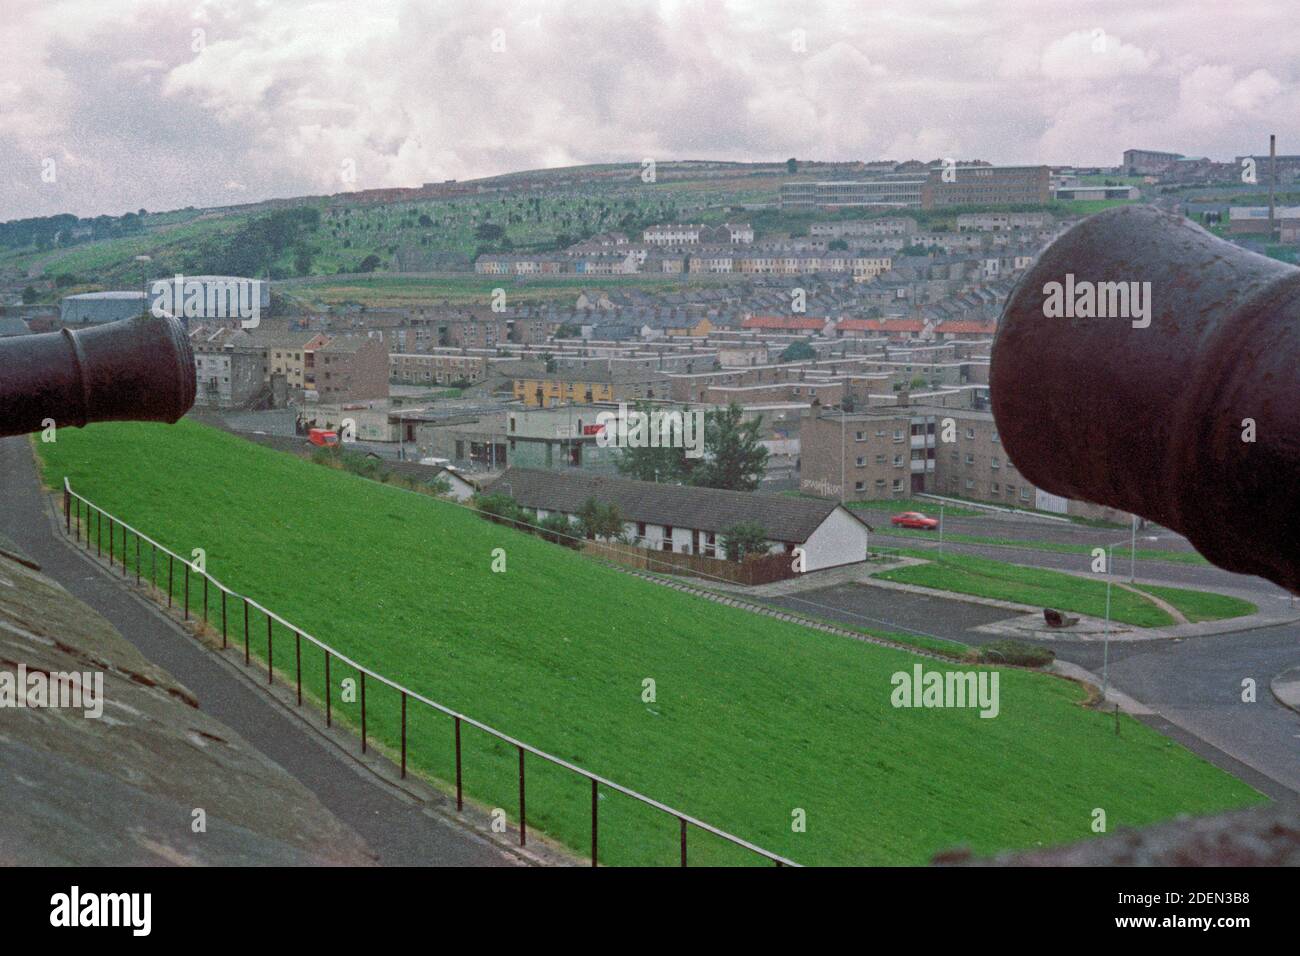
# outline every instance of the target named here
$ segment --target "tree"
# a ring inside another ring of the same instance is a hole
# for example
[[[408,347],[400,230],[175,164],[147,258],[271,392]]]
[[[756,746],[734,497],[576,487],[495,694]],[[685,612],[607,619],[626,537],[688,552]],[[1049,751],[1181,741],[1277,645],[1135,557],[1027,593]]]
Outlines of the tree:
[[[705,455],[691,472],[690,483],[698,486],[745,491],[754,491],[766,469],[768,451],[760,442],[761,417],[743,422],[744,414],[740,406],[733,402],[725,410],[713,411],[706,414],[705,440]]]
[[[698,459],[686,459],[684,448],[666,447],[626,447],[621,449],[621,453],[615,463],[620,473],[635,480],[670,483],[687,483]],[[649,416],[653,406],[646,402],[637,402],[635,409],[637,413]]]
[[[846,240],[842,239],[833,239],[828,245],[828,249],[834,251],[844,251],[848,249],[848,244]]]
[[[795,174],[798,170],[798,164],[797,159],[792,157],[792,158],[787,159],[786,164],[787,172],[790,174]]]
[[[33,286],[27,284],[22,291],[21,296],[21,300],[23,304],[33,304],[37,298],[37,293]]]
[[[359,265],[357,271],[363,273],[373,272],[380,265],[381,261],[379,257],[372,253],[363,259]]]
[[[573,524],[567,516],[557,513],[551,513],[539,522],[540,529],[539,534],[546,541],[571,547],[576,549],[581,547],[581,538],[580,529]]]
[[[763,526],[755,522],[740,522],[722,530],[723,545],[727,561],[740,562],[749,556],[767,553],[767,533]]]
[[[582,536],[590,540],[601,538],[617,538],[624,530],[622,517],[616,505],[602,505],[593,497],[589,497],[582,505],[577,513],[577,524]]]
[[[300,244],[295,248],[294,263],[294,268],[297,275],[302,276],[308,275],[311,271],[312,259],[312,250],[305,244]]]
[[[799,340],[789,345],[781,354],[779,358],[779,362],[789,362],[810,360],[816,358],[816,352],[806,340]]]

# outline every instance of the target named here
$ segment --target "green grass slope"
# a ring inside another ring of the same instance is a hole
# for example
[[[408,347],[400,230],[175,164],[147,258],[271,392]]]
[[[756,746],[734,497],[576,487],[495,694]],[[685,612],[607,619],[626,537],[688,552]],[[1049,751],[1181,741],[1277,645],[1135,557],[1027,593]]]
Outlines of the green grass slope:
[[[52,487],[69,475],[75,488],[182,554],[204,547],[209,571],[357,659],[451,707],[766,847],[806,864],[921,864],[940,849],[963,844],[980,853],[1088,838],[1094,808],[1104,808],[1111,828],[1258,803],[1258,793],[1137,722],[1124,719],[1116,737],[1111,716],[1082,709],[1077,686],[1041,674],[1001,671],[1000,716],[982,720],[975,710],[894,709],[890,675],[910,670],[917,657],[739,611],[643,582],[536,538],[490,524],[463,508],[311,464],[190,422],[176,425],[118,424],[59,430],[57,443],[38,445]],[[600,800],[602,863],[675,864],[678,822],[611,792]],[[528,822],[584,854],[589,847],[589,785],[572,774],[528,760]],[[466,796],[517,817],[517,753],[469,728],[463,733]],[[412,704],[409,716],[411,766],[445,782],[454,772],[451,722]],[[400,701],[371,683],[367,690],[368,729],[374,740],[397,741]],[[692,863],[730,864],[754,861],[714,838],[692,832]],[[321,697],[323,671],[318,653],[303,651],[307,695]],[[334,714],[356,720],[357,706],[340,700],[345,667],[332,668]],[[293,674],[291,635],[276,633],[276,665]],[[265,649],[265,622],[254,617],[251,645],[255,654]],[[807,832],[792,832],[792,812],[806,811]],[[505,549],[506,572],[490,570],[495,548]],[[645,679],[655,681],[656,701],[642,701]]]

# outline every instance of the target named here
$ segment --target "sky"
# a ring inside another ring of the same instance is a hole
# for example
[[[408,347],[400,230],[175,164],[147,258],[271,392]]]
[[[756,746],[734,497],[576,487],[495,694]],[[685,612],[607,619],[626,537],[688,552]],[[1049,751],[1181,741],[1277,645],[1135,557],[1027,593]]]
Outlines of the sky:
[[[397,186],[583,163],[716,159],[749,161],[959,158],[1005,163],[1116,165],[1127,147],[1158,149],[1225,160],[1246,152],[1266,152],[1269,132],[1278,133],[1279,152],[1300,154],[1300,14],[1289,0],[1069,3],[1058,0],[779,0],[775,2],[571,0],[4,0],[0,52],[0,220],[65,212],[92,215],[243,203],[269,198]]]

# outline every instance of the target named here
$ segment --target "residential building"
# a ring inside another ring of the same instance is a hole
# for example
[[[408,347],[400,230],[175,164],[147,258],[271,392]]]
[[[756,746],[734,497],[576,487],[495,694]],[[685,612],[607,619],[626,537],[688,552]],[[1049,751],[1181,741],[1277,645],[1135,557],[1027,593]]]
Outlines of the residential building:
[[[320,402],[354,402],[389,397],[389,360],[387,351],[381,340],[367,336],[332,338],[325,344],[311,350],[314,360],[314,374],[312,378]]]
[[[803,420],[800,432],[800,489],[805,493],[843,500],[866,500],[910,497],[918,492],[932,491],[934,486],[936,421],[934,411],[898,404],[852,412],[821,412]]]
[[[809,572],[861,562],[866,558],[869,528],[860,518],[836,503],[798,498],[640,481],[572,471],[539,470],[510,467],[488,490],[508,494],[524,507],[536,510],[540,519],[555,513],[574,517],[588,500],[617,507],[624,522],[624,535],[643,548],[723,558],[726,530],[740,523],[756,523],[766,531],[768,553],[793,553],[797,547],[803,551],[803,569]]]

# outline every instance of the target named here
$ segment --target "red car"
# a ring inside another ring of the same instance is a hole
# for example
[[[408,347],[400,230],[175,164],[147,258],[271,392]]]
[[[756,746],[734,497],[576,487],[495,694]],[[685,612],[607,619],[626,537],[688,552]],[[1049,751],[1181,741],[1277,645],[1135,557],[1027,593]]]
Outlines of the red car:
[[[891,517],[891,524],[907,528],[930,530],[934,530],[938,528],[939,523],[937,519],[931,518],[919,512],[905,512]]]

